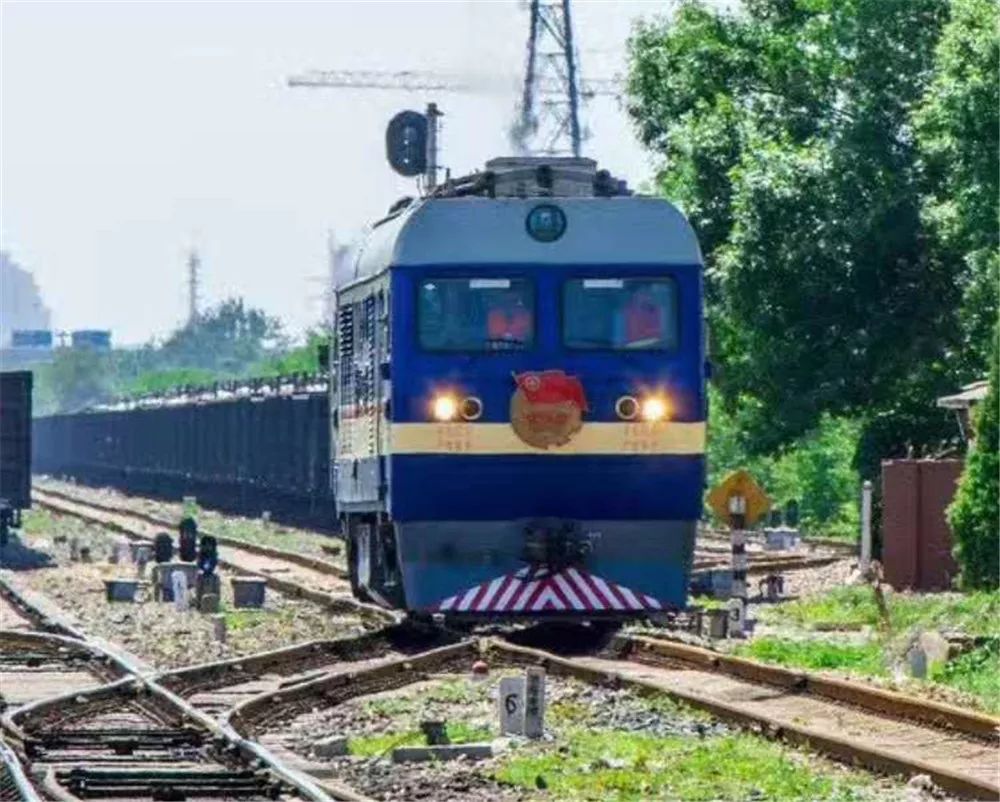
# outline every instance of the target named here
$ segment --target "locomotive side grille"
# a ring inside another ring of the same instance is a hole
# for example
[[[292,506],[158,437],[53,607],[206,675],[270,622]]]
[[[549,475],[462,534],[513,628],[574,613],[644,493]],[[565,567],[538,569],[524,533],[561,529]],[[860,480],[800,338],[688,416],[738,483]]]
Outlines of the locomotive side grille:
[[[366,420],[367,437],[369,453],[374,454],[376,450],[376,429],[374,417],[375,405],[375,366],[376,312],[375,295],[370,295],[364,299],[362,306],[362,352],[363,366],[361,372],[361,381],[362,387],[359,400]]]
[[[338,335],[339,374],[340,403],[342,404],[353,398],[354,384],[354,304],[346,304],[340,308],[339,316]]]

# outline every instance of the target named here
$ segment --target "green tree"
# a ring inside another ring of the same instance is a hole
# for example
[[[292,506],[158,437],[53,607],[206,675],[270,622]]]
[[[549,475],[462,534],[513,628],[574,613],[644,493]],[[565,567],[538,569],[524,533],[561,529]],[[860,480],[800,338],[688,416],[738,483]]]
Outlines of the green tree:
[[[253,375],[258,376],[288,375],[298,373],[314,374],[323,370],[319,363],[319,355],[321,346],[330,344],[330,335],[316,329],[312,329],[306,332],[305,344],[273,355],[255,366],[252,370]]]
[[[113,358],[110,353],[87,349],[60,348],[55,350],[52,362],[35,368],[35,397],[34,414],[41,415],[75,411],[109,400],[114,393],[115,386],[113,368]]]
[[[997,318],[997,289],[1000,279],[998,208],[1000,201],[1000,127],[997,119],[1000,102],[997,77],[1000,72],[1000,42],[997,35],[998,16],[996,0],[952,0],[951,15],[935,51],[934,74],[915,116],[916,136],[930,188],[922,212],[939,245],[951,259],[964,261],[967,269],[960,275],[963,300],[961,312],[964,340],[957,355],[974,368],[987,363],[993,326]]]
[[[975,429],[975,444],[968,457],[955,499],[948,512],[949,521],[956,540],[956,557],[961,570],[960,581],[965,588],[1000,588],[1000,457],[997,452],[1000,445],[1000,327],[993,335],[993,349],[987,394],[977,410]]]
[[[161,363],[166,367],[181,368],[200,368],[214,371],[220,378],[244,373],[249,367],[263,360],[273,351],[285,345],[280,322],[261,310],[246,306],[242,298],[230,298],[199,315],[196,319],[170,336],[163,344],[159,354]]]
[[[724,404],[740,418],[750,449],[772,453],[818,427],[824,413],[864,421],[859,463],[873,476],[878,458],[903,455],[912,443],[931,444],[950,434],[949,422],[931,400],[972,376],[956,356],[965,340],[957,313],[970,265],[939,246],[924,206],[941,179],[927,168],[913,133],[917,111],[924,108],[943,58],[936,46],[951,23],[948,0],[746,0],[744,14],[726,14],[696,2],[684,2],[672,18],[639,26],[631,43],[630,110],[642,141],[662,157],[659,183],[664,193],[679,201],[698,231],[706,256],[709,312]]]

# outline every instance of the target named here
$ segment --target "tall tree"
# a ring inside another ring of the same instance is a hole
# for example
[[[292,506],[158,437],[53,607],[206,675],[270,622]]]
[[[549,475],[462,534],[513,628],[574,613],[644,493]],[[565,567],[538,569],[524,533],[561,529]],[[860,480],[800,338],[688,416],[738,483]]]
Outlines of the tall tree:
[[[270,351],[283,344],[281,323],[261,310],[246,306],[242,298],[230,298],[201,314],[194,320],[170,336],[163,344],[161,351],[161,363],[171,367],[200,368],[226,373],[237,374],[266,357]]]
[[[915,115],[916,138],[923,158],[929,189],[922,213],[948,259],[964,261],[966,269],[959,272],[962,295],[962,332],[964,337],[959,354],[974,371],[987,364],[991,336],[997,316],[997,292],[1000,281],[1000,226],[1000,126],[997,118],[1000,100],[997,76],[1000,72],[1000,42],[997,35],[998,14],[996,0],[952,0],[950,17],[935,51],[934,76]]]
[[[948,0],[747,0],[743,14],[727,14],[693,1],[683,3],[672,18],[639,26],[631,43],[630,110],[643,142],[662,156],[660,184],[664,193],[680,202],[698,231],[708,263],[708,298],[723,397],[730,407],[739,406],[752,447],[770,452],[816,426],[823,412],[863,416],[865,453],[874,459],[904,453],[911,442],[930,443],[949,433],[948,421],[933,408],[933,399],[962,379],[962,361],[955,358],[963,343],[956,314],[969,266],[937,248],[924,206],[934,182],[913,135],[915,117],[942,67],[938,43],[949,24]]]
[[[956,538],[956,554],[961,571],[960,580],[965,588],[997,588],[1000,584],[1000,453],[1000,353],[1000,329],[993,337],[993,355],[987,395],[977,410],[975,426],[975,444],[967,461],[954,502],[948,511],[949,521]]]

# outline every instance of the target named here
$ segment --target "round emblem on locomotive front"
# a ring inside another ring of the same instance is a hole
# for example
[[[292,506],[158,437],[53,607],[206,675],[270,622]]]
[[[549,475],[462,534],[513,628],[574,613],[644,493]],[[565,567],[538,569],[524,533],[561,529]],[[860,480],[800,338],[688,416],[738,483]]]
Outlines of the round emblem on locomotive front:
[[[516,389],[511,399],[510,412],[512,427],[520,439],[531,446],[542,449],[566,444],[582,427],[582,417],[588,407],[583,387],[579,379],[560,370],[548,370],[540,372],[528,372],[515,375]]]

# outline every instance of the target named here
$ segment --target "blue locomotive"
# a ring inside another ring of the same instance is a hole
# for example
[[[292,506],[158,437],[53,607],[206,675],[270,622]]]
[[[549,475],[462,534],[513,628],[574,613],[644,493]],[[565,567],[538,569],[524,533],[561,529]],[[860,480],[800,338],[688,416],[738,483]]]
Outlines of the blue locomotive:
[[[595,619],[653,615],[684,606],[704,483],[706,359],[703,320],[702,260],[695,234],[681,212],[664,200],[635,196],[589,159],[493,159],[485,171],[444,185],[424,199],[402,202],[373,227],[337,280],[337,351],[331,357],[332,478],[356,594],[388,606],[445,617],[578,617]]]

